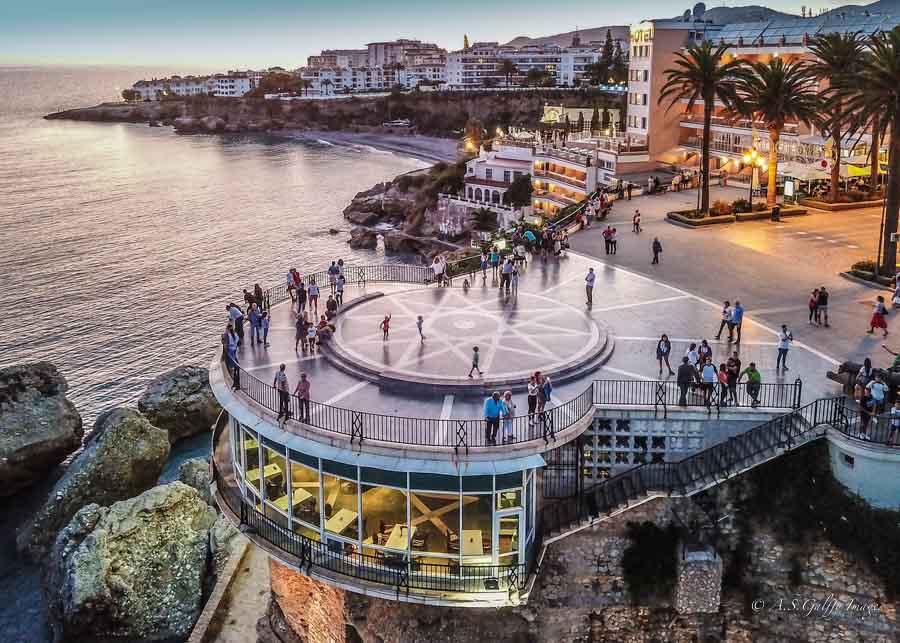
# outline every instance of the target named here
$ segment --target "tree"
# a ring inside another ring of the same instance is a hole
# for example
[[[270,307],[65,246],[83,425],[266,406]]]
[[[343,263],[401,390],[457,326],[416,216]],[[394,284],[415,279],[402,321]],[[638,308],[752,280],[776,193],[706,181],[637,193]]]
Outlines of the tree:
[[[596,85],[607,84],[610,73],[609,67],[601,60],[597,60],[599,61],[585,65],[585,71],[587,74],[591,84]]]
[[[506,88],[510,86],[511,78],[518,73],[518,69],[515,63],[509,59],[502,59],[497,67],[497,72],[505,77]]]
[[[711,122],[716,100],[720,101],[728,108],[733,108],[735,97],[735,74],[743,64],[736,61],[723,62],[723,57],[727,49],[727,45],[721,45],[715,48],[708,40],[702,43],[689,45],[684,51],[676,53],[673,67],[665,70],[666,82],[661,89],[659,103],[669,100],[667,109],[671,109],[675,104],[683,99],[687,100],[687,111],[691,112],[698,101],[703,105],[704,116],[701,151],[701,212],[709,212],[709,175]]]
[[[487,88],[493,88],[497,86],[498,82],[495,77],[489,76],[482,79],[482,85]]]
[[[809,47],[815,57],[809,64],[807,69],[814,79],[830,83],[818,93],[823,106],[822,112],[825,117],[822,124],[832,140],[832,161],[830,199],[837,202],[840,177],[841,137],[850,116],[845,108],[844,92],[837,88],[841,85],[845,85],[858,74],[863,55],[863,41],[858,33],[841,33],[833,32],[815,37]],[[846,82],[840,82],[840,78],[845,78]]]
[[[597,106],[594,106],[590,122],[590,129],[592,134],[598,132],[601,128],[601,124],[602,124],[598,108]]]
[[[532,192],[533,191],[531,174],[521,174],[513,180],[503,197],[504,202],[514,207],[524,207],[531,204]]]
[[[607,71],[607,78],[605,78],[603,82],[607,82],[608,80],[609,72],[612,68],[615,53],[614,46],[614,42],[611,35],[611,31],[607,29],[604,43],[601,49],[600,58],[601,63],[604,65]]]
[[[622,83],[627,82],[628,72],[628,64],[625,59],[625,56],[619,41],[616,41],[611,70],[612,77],[616,83]]]
[[[526,74],[526,84],[535,87],[543,85],[548,77],[548,73],[543,69],[535,67],[531,67]]]
[[[778,160],[778,145],[781,133],[788,122],[800,122],[808,126],[817,119],[819,104],[817,94],[810,86],[810,78],[805,64],[800,62],[786,63],[781,57],[771,59],[768,63],[756,62],[750,63],[740,71],[737,86],[737,99],[735,105],[739,113],[757,121],[761,121],[769,135],[767,205],[774,206],[778,200],[776,183]]]
[[[140,100],[141,96],[140,92],[132,89],[126,89],[121,92],[123,100],[130,102],[136,101]]]
[[[838,86],[850,93],[846,106],[848,112],[855,115],[849,131],[856,132],[877,119],[881,133],[889,135],[887,195],[885,202],[880,271],[890,276],[896,272],[896,245],[890,239],[891,234],[897,232],[900,207],[900,29],[896,28],[890,32],[877,34],[868,38],[869,55],[863,58],[861,69],[855,79],[846,78],[838,79]]]

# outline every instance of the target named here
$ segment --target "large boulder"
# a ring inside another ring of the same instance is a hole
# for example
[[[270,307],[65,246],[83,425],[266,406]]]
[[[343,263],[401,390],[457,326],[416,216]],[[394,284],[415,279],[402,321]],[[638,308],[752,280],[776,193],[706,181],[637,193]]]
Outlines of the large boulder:
[[[183,462],[179,468],[179,481],[197,490],[206,502],[212,505],[213,501],[210,491],[210,487],[212,479],[209,462],[203,458],[193,458]]]
[[[202,432],[209,431],[220,413],[221,409],[209,385],[209,373],[207,369],[194,366],[180,366],[159,376],[149,383],[137,404],[139,411],[147,417],[152,424],[167,431],[171,442]]]
[[[38,362],[0,369],[0,496],[9,496],[42,477],[82,444],[83,429],[82,420],[73,403],[66,399],[67,382],[51,362]]]
[[[118,502],[107,508],[92,504],[83,507],[57,537],[50,559],[44,587],[56,640],[71,642],[164,642],[184,640],[190,633],[202,608],[203,586],[208,572],[208,534],[215,521],[215,512],[195,490],[179,482],[153,488],[134,498]]]
[[[361,227],[355,227],[351,229],[349,243],[350,247],[356,249],[375,249],[377,246],[377,233],[369,229]]]
[[[69,466],[65,474],[56,484],[43,505],[17,535],[17,549],[36,560],[43,559],[58,533],[82,507],[92,503],[107,505],[132,497],[154,486],[169,456],[170,446],[167,432],[154,426],[144,416],[132,409],[118,408],[100,416],[95,423],[94,430],[84,449]]]

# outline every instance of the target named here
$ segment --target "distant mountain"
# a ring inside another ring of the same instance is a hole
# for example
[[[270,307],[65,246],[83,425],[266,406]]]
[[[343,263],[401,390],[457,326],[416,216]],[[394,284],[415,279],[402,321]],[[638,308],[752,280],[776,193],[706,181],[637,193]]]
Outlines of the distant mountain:
[[[702,19],[711,21],[716,24],[740,23],[796,17],[794,15],[781,12],[762,6],[752,5],[747,6],[733,7],[714,7],[707,10]]]
[[[828,13],[833,16],[843,13],[847,15],[860,15],[867,11],[872,14],[892,14],[896,15],[900,14],[900,0],[879,0],[876,2],[865,5],[846,5],[834,8]]]
[[[577,30],[583,45],[595,41],[602,43],[605,39],[608,29],[614,39],[628,40],[629,34],[629,26],[604,26]],[[561,46],[570,46],[576,31],[572,31],[549,36],[533,38],[522,36],[518,37],[505,44],[515,47],[521,47],[534,44],[555,44]]]

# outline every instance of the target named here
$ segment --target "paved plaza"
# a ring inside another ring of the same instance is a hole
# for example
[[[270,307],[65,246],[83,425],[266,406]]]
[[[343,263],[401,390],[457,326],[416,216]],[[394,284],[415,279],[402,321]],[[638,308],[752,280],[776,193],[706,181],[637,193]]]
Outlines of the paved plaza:
[[[486,381],[501,376],[522,378],[514,396],[520,413],[527,407],[523,388],[528,374],[534,370],[551,371],[592,359],[601,343],[603,365],[554,386],[552,406],[576,397],[593,379],[652,380],[659,378],[654,349],[661,332],[671,338],[673,368],[692,342],[709,339],[716,365],[737,350],[744,365],[755,361],[766,383],[804,379],[804,401],[837,391],[824,377],[839,358],[798,340],[790,352],[788,373],[776,373],[776,329],[750,315],[745,319],[741,346],[713,339],[718,326],[720,304],[694,293],[604,261],[569,252],[558,258],[534,257],[523,267],[518,292],[507,295],[488,271],[486,280],[479,273],[467,289],[457,279],[452,287],[423,286],[370,282],[364,288],[349,284],[344,298],[349,310],[337,316],[334,344],[355,363],[374,371],[457,382],[467,379],[474,344],[482,350],[481,366]],[[482,393],[395,393],[332,363],[319,352],[308,356],[294,350],[294,318],[289,301],[274,307],[269,339],[272,346],[243,346],[239,353],[243,368],[270,385],[279,363],[285,363],[292,388],[303,371],[312,379],[312,399],[336,406],[396,416],[464,419],[481,417]],[[586,306],[584,279],[590,266],[597,272],[593,307]],[[391,314],[390,337],[384,341],[379,324],[385,314]],[[426,341],[420,341],[415,319],[422,314]],[[356,305],[350,305],[356,297],[384,293]],[[719,275],[708,275],[701,286],[719,279]],[[590,231],[572,240],[589,239]]]

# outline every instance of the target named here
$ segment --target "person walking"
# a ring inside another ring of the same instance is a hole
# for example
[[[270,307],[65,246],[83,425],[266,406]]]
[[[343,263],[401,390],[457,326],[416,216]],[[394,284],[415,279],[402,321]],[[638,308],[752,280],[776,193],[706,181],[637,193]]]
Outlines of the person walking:
[[[259,283],[255,283],[253,290],[254,299],[255,299],[261,311],[266,310],[267,306],[265,296],[262,288]]]
[[[318,303],[320,292],[319,286],[318,286],[313,278],[310,278],[307,289],[308,305],[310,310],[314,312],[314,316],[318,318]]]
[[[816,321],[825,327],[829,327],[828,306],[829,308],[829,294],[825,287],[821,286],[818,290],[816,312]]]
[[[486,281],[487,271],[489,260],[488,256],[486,252],[482,251],[480,258],[480,268],[482,272],[483,277],[483,281]]]
[[[472,361],[470,370],[468,374],[468,378],[472,378],[472,373],[477,371],[479,376],[483,376],[483,374],[479,367],[480,358],[479,347],[475,345],[472,350]]]
[[[706,359],[703,363],[701,371],[701,380],[704,396],[704,405],[708,407],[712,406],[712,398],[718,378],[718,371],[710,359]]]
[[[740,302],[741,301],[736,300],[732,312],[732,317],[731,326],[729,334],[731,337],[731,330],[736,331],[736,336],[735,343],[739,345],[741,341],[743,314],[744,316],[744,308]]]
[[[592,306],[593,301],[592,297],[596,278],[596,275],[593,267],[590,267],[587,274],[585,278],[585,288],[587,300],[586,303],[588,307]]]
[[[683,356],[681,364],[678,369],[676,380],[679,390],[679,406],[687,407],[687,393],[689,388],[698,381],[698,375],[696,369],[690,362],[688,356]]]
[[[514,442],[515,440],[513,429],[516,405],[513,400],[511,391],[507,390],[503,395],[502,401],[503,405],[502,417],[503,425],[503,435],[502,442],[505,444]]]
[[[900,446],[900,397],[898,397],[890,411],[890,430],[887,442],[887,446]]]
[[[306,341],[307,319],[305,314],[303,315],[298,315],[295,321],[295,353],[298,349],[298,346],[302,343],[303,352],[306,352]]]
[[[308,423],[310,420],[310,395],[311,383],[305,372],[300,374],[300,378],[294,392],[299,401],[299,421]]]
[[[611,254],[611,239],[612,229],[610,225],[607,225],[605,229],[601,232],[604,240],[605,248],[605,254],[607,255]]]
[[[528,422],[530,427],[534,425],[534,415],[537,408],[538,400],[539,380],[540,376],[540,372],[536,372],[529,377],[527,385]]]
[[[336,291],[335,298],[338,305],[343,305],[344,292],[345,284],[345,278],[342,272],[338,276],[336,280]]]
[[[699,362],[701,366],[707,361],[712,361],[712,350],[707,340],[703,339],[697,349],[698,354],[699,358]]]
[[[719,386],[719,404],[724,407],[728,405],[729,392],[728,379],[728,372],[726,363],[720,363],[717,373],[717,378]]]
[[[264,347],[269,347],[268,336],[270,324],[268,312],[263,312],[261,315],[260,323],[263,342]]]
[[[337,314],[338,307],[338,303],[333,294],[329,294],[326,303],[326,316],[327,320],[331,320],[335,318]]]
[[[383,341],[387,341],[389,338],[390,323],[391,319],[391,315],[387,314],[384,318],[379,325],[383,332]]]
[[[290,417],[289,400],[289,391],[288,380],[286,374],[286,366],[283,362],[274,376],[273,387],[278,391],[279,401],[279,407],[277,419],[280,423],[283,419],[285,421]]]
[[[641,214],[639,210],[635,210],[633,217],[633,232],[638,235],[641,231]]]
[[[721,313],[721,317],[720,326],[715,337],[716,341],[720,339],[723,330],[727,326],[729,329],[729,341],[732,341],[732,329],[733,313],[730,302],[726,300]]]
[[[485,400],[483,409],[483,413],[485,420],[485,443],[488,445],[496,444],[496,436],[499,429],[500,419],[503,413],[503,405],[499,391],[494,391],[492,395]]]
[[[286,288],[293,304],[295,300],[295,268],[290,268],[286,276]]]
[[[633,187],[632,183],[628,182],[626,182],[625,187],[625,191],[627,196],[627,200],[630,201],[632,200],[632,195]]]
[[[250,325],[250,343],[251,345],[263,343],[261,335],[261,313],[256,303],[255,302],[250,305],[248,313],[248,317]]]
[[[340,274],[340,270],[337,265],[336,261],[332,261],[331,264],[327,270],[328,277],[331,295],[335,294],[336,290],[336,282],[338,274]]]
[[[501,281],[500,288],[505,290],[508,295],[511,287],[511,277],[514,265],[510,257],[507,257],[504,262],[501,269]]]
[[[776,370],[778,370],[779,366],[785,371],[790,370],[787,366],[787,357],[791,342],[793,341],[793,335],[788,329],[787,325],[783,324],[779,333],[778,334],[778,354],[776,362]]]
[[[307,290],[302,280],[295,285],[294,291],[296,295],[297,310],[298,314],[302,314],[306,311],[307,301]]]
[[[885,317],[887,314],[884,297],[878,294],[870,321],[870,329],[866,332],[872,335],[877,327],[883,331],[883,336],[887,338],[888,332]]]
[[[750,362],[747,368],[741,372],[738,378],[739,383],[746,375],[747,379],[746,389],[748,394],[751,399],[751,407],[756,409],[759,405],[759,394],[761,386],[761,375],[754,362]]]
[[[656,351],[656,356],[659,366],[659,377],[662,376],[664,362],[670,376],[675,374],[670,365],[669,361],[669,357],[671,350],[671,344],[666,334],[662,334],[660,339],[657,344]]]
[[[696,371],[699,367],[700,361],[700,357],[697,348],[697,344],[692,342],[689,347],[685,354],[685,358],[689,361],[688,362]]]
[[[814,289],[811,294],[808,303],[809,314],[808,319],[808,323],[811,325],[819,325],[818,299],[819,289]]]
[[[514,266],[511,277],[512,291],[513,294],[516,295],[518,291],[519,279],[519,273],[518,268]]]
[[[651,263],[653,265],[658,265],[660,262],[659,257],[663,249],[658,237],[654,237],[651,247],[653,256]]]
[[[420,338],[420,342],[424,342],[426,338],[423,333],[424,316],[418,314],[416,321],[416,325]]]
[[[498,275],[498,271],[500,259],[500,255],[496,246],[493,246],[490,251],[489,256],[490,261],[492,269],[492,278],[496,279]]]
[[[617,255],[617,229],[613,227],[610,232],[610,254]]]
[[[871,418],[876,418],[882,412],[885,400],[887,390],[887,386],[883,381],[880,370],[874,374],[874,379],[868,383],[866,387],[868,408],[868,413]],[[867,440],[870,439],[865,430],[860,437]]]

